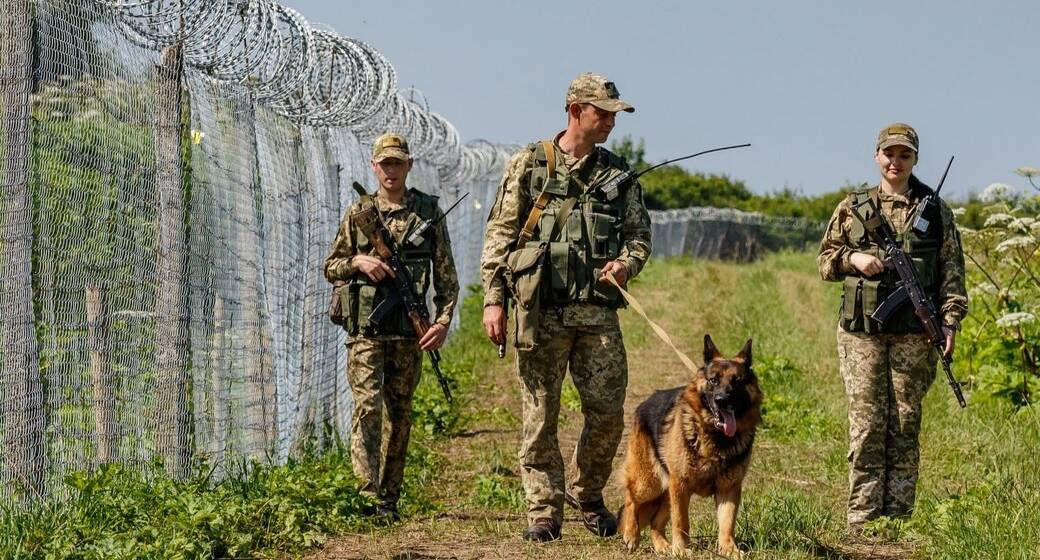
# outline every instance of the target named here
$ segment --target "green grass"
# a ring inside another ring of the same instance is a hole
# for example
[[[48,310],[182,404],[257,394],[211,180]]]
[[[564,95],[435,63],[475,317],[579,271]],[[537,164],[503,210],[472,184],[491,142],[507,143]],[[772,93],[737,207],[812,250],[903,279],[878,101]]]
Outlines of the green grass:
[[[480,324],[481,298],[473,292],[462,307],[462,324],[442,353],[457,401],[448,406],[430,370],[426,371],[418,392],[403,498],[405,529],[371,531],[356,514],[360,504],[344,453],[298,461],[284,467],[244,469],[224,483],[210,483],[202,473],[183,483],[112,467],[92,477],[72,477],[73,495],[57,507],[33,511],[6,510],[0,517],[0,557],[151,558],[205,558],[220,554],[263,557],[299,551],[337,533],[365,530],[364,550],[409,550],[419,530],[424,542],[442,543],[465,557],[494,556],[498,546],[516,547],[525,558],[650,558],[645,546],[635,557],[624,552],[619,540],[598,541],[573,522],[566,522],[563,543],[549,547],[519,546],[523,503],[516,454],[520,422],[516,380],[511,361],[499,361]],[[811,254],[783,253],[745,265],[711,262],[653,261],[633,284],[632,291],[685,352],[699,364],[703,335],[710,332],[723,354],[734,355],[749,337],[754,339],[755,367],[765,396],[764,419],[758,436],[737,525],[737,542],[755,559],[871,558],[843,548],[847,475],[845,398],[837,367],[835,335],[839,285],[819,281]],[[909,522],[877,522],[870,529],[879,538],[899,539],[897,558],[1033,559],[1040,548],[1040,410],[969,396],[970,407],[960,411],[940,377],[925,400],[918,507]],[[651,390],[682,384],[689,374],[633,311],[621,312],[629,360],[631,409]],[[696,548],[711,547],[715,532],[712,500],[695,498],[691,508],[691,530]],[[565,391],[561,437],[580,429],[580,406],[573,391]],[[608,507],[618,506],[616,475],[608,487]],[[954,367],[966,366],[960,355]]]
[[[144,469],[107,464],[92,474],[76,473],[65,478],[72,495],[68,500],[26,511],[9,507],[0,513],[0,558],[207,558],[231,556],[271,555],[275,551],[295,551],[322,543],[326,534],[361,525],[359,510],[366,502],[356,493],[356,482],[341,450],[304,461],[291,461],[282,467],[266,468],[251,464],[239,464],[225,480],[218,482],[211,481],[205,467],[184,481],[170,480],[159,465]]]

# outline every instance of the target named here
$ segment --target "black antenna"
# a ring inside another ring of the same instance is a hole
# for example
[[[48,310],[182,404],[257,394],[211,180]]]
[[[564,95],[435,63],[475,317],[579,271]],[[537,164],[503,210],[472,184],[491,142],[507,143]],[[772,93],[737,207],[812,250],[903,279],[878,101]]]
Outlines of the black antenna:
[[[947,174],[951,166],[955,156],[951,156],[949,161],[935,190],[935,194],[937,197],[941,189],[947,176]]]
[[[721,151],[739,148],[750,147],[750,142],[745,144],[728,146],[706,150],[693,154],[666,161],[652,166],[636,174],[636,177],[641,176],[659,167],[669,164],[688,159],[701,155]]]

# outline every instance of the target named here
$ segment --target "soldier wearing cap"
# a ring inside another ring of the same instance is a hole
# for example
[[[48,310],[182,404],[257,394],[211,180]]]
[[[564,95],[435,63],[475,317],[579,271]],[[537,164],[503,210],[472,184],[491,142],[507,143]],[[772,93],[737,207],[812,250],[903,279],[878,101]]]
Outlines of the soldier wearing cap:
[[[581,74],[570,85],[566,95],[567,128],[549,140],[533,143],[512,157],[489,215],[481,266],[485,294],[484,325],[490,340],[502,344],[509,337],[517,350],[516,363],[523,396],[523,429],[520,456],[529,525],[523,538],[539,542],[560,539],[564,501],[580,510],[586,528],[600,536],[615,534],[618,522],[605,506],[602,494],[623,429],[623,407],[627,383],[627,362],[616,310],[624,304],[619,292],[606,280],[609,274],[621,285],[639,273],[651,253],[650,224],[638,182],[606,192],[600,187],[628,168],[625,160],[602,147],[614,126],[616,113],[635,109],[620,98],[614,83],[599,74]],[[570,464],[568,481],[564,482],[564,465],[557,437],[562,381],[568,369],[581,398],[584,425]],[[515,301],[508,335],[504,306],[507,294]]]
[[[850,428],[848,524],[852,534],[860,533],[865,522],[881,517],[906,518],[912,513],[918,476],[921,403],[936,374],[937,358],[910,304],[901,308],[882,326],[868,315],[895,289],[897,274],[883,264],[884,253],[851,211],[851,206],[872,199],[891,225],[907,254],[916,262],[920,281],[941,315],[946,336],[945,355],[952,355],[956,331],[967,310],[964,259],[952,212],[944,201],[937,205],[918,205],[919,200],[933,192],[911,172],[918,161],[919,140],[916,131],[907,124],[895,123],[880,130],[874,156],[882,177],[878,185],[852,193],[836,207],[822,241],[817,262],[823,280],[843,282],[844,290],[837,332],[839,364],[847,395]],[[928,228],[923,234],[910,227],[918,212],[927,212]]]
[[[392,523],[399,518],[397,504],[401,492],[406,450],[410,435],[412,398],[420,377],[422,352],[437,349],[444,343],[457,299],[459,287],[447,229],[436,197],[406,186],[407,176],[413,165],[407,141],[398,134],[383,134],[374,144],[371,166],[379,184],[377,194],[363,197],[348,208],[330,252],[324,263],[324,272],[328,282],[346,282],[340,289],[344,324],[348,337],[348,378],[354,401],[351,434],[352,467],[361,480],[361,492],[378,505],[369,511]],[[390,278],[394,271],[376,255],[365,231],[361,230],[353,217],[367,205],[375,205],[395,243],[415,285],[415,292],[424,302],[431,280],[435,291],[433,325],[421,339],[417,337],[401,305],[377,324],[369,319],[371,312],[391,294]],[[437,220],[437,225],[417,243],[405,242],[409,235],[426,220]]]

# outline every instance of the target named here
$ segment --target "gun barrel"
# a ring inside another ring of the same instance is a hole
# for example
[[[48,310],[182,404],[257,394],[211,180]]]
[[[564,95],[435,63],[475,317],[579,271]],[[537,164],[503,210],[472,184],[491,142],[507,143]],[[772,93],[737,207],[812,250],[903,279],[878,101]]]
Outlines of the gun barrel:
[[[936,346],[937,349],[940,353],[940,361],[947,377],[947,381],[954,393],[960,407],[965,409],[966,403],[960,384],[953,375],[949,359],[948,359],[941,353],[945,350],[940,346]]]
[[[431,365],[435,373],[440,386],[448,403],[453,403],[453,398],[449,386],[444,376],[439,367],[440,358],[439,351],[433,350],[427,352],[431,360]]]

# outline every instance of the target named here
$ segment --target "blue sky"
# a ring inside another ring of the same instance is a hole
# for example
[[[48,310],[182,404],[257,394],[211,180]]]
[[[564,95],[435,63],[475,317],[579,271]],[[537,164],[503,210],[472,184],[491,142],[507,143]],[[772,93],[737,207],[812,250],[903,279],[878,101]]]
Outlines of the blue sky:
[[[464,140],[481,139],[522,144],[549,136],[564,127],[563,97],[569,80],[584,70],[608,75],[638,111],[620,115],[612,139],[626,134],[645,139],[649,159],[656,161],[727,144],[751,142],[753,148],[703,156],[684,164],[691,170],[728,174],[760,193],[788,186],[809,194],[830,191],[851,182],[875,181],[879,177],[872,158],[876,132],[891,121],[906,121],[918,129],[922,145],[918,176],[935,185],[950,154],[957,157],[943,192],[959,197],[998,181],[1029,191],[1027,180],[1012,173],[1017,166],[1040,166],[1040,2],[1025,0],[985,2],[962,1],[846,2],[817,0],[761,1],[557,2],[419,1],[347,3],[330,0],[280,0],[314,23],[372,44],[394,63],[401,87],[415,86],[423,91],[433,110],[451,120]]]

